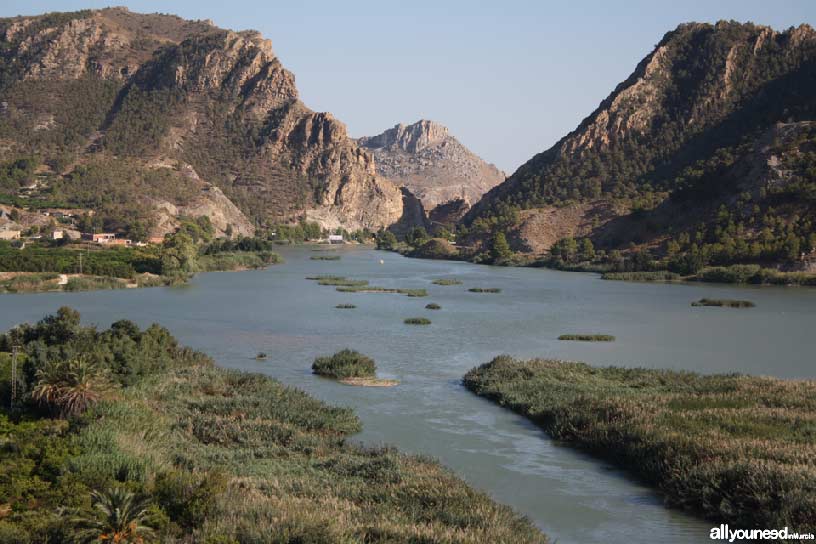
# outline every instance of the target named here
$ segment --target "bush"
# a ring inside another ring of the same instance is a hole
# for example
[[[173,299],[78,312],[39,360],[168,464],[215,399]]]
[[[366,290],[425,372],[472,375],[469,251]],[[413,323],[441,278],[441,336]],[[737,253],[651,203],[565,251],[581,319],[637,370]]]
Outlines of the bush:
[[[456,279],[437,279],[432,281],[433,284],[442,286],[461,285],[462,283],[460,280]]]
[[[470,292],[479,293],[500,293],[502,289],[498,288],[471,288],[467,290]]]
[[[431,310],[440,310],[441,308],[442,307],[438,304],[434,303],[430,303],[426,305],[425,308]]]
[[[339,304],[335,306],[335,308],[340,309],[355,309],[356,307],[356,305],[352,304]]]
[[[336,379],[351,378],[363,378],[374,377],[376,373],[376,365],[374,360],[358,352],[349,349],[345,349],[329,357],[317,357],[312,365],[312,369],[315,374]]]

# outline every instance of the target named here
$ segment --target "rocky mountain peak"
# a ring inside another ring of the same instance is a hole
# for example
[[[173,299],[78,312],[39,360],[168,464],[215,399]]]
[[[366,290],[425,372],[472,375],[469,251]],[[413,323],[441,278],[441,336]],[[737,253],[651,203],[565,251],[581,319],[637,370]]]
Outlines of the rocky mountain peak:
[[[426,210],[431,210],[440,204],[456,199],[464,199],[472,202],[477,201],[486,191],[505,180],[505,174],[493,165],[486,162],[469,150],[450,134],[447,127],[431,120],[421,120],[410,125],[398,124],[378,135],[357,139],[359,144],[373,153],[376,172],[406,187],[419,198]]]
[[[359,138],[359,143],[365,147],[372,149],[381,148],[396,148],[411,153],[416,153],[427,147],[443,141],[449,137],[448,128],[431,120],[421,120],[409,125],[398,124],[382,133],[376,136]]]

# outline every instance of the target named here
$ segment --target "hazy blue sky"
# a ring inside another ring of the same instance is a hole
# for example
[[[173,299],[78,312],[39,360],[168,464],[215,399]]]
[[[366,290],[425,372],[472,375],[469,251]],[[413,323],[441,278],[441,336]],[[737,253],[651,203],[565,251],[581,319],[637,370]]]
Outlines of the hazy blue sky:
[[[331,112],[348,125],[351,136],[373,135],[399,122],[409,123],[424,117],[444,123],[467,146],[509,173],[536,153],[551,146],[593,110],[667,32],[681,22],[729,19],[766,24],[780,30],[805,22],[816,26],[816,0],[701,0],[669,1],[621,0],[617,2],[565,0],[559,2],[499,0],[493,2],[426,0],[406,2],[339,0],[312,1],[186,0],[177,1],[121,0],[133,11],[174,13],[191,19],[211,19],[219,26],[235,29],[255,28],[269,38],[285,66],[295,73],[302,99],[311,109]],[[0,6],[0,16],[70,10],[111,5],[105,1],[3,0]]]

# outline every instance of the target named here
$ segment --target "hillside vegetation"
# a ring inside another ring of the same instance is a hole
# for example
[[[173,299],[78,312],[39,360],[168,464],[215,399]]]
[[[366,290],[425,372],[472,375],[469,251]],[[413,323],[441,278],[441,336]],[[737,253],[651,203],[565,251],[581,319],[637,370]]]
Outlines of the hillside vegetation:
[[[550,257],[558,267],[590,262],[616,271],[666,269],[682,274],[697,274],[703,267],[750,263],[803,269],[810,265],[816,250],[816,128],[816,32],[806,25],[780,32],[761,26],[722,21],[716,24],[684,24],[668,34],[591,115],[553,147],[533,157],[501,185],[488,193],[466,216],[460,235],[471,245],[475,257],[488,258],[496,233],[506,234],[514,251],[540,256],[556,248]],[[595,246],[592,255],[579,254],[584,240]]]

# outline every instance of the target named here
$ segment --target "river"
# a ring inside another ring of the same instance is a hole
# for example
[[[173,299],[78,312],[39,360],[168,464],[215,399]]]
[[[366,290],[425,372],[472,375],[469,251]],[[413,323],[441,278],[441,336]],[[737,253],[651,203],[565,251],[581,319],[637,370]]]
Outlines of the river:
[[[542,530],[562,544],[594,542],[625,544],[632,542],[696,543],[708,541],[709,523],[664,507],[660,496],[613,467],[552,440],[526,420],[466,391],[459,382],[465,371],[502,353],[586,361],[593,364],[685,369],[703,372],[740,372],[788,377],[816,377],[816,289],[767,287],[759,288],[690,284],[658,284],[605,281],[594,275],[535,269],[490,267],[457,262],[418,260],[358,247],[340,247],[341,261],[313,261],[310,247],[284,247],[280,251],[287,263],[259,271],[201,274],[185,287],[0,296],[0,331],[27,320],[32,322],[66,304],[81,311],[84,321],[104,327],[123,317],[145,326],[155,321],[169,328],[182,342],[212,355],[222,366],[267,374],[334,404],[354,407],[366,429],[356,438],[367,444],[394,444],[402,450],[434,456],[478,488],[530,517]],[[360,388],[345,386],[310,374],[313,357],[331,353],[348,346],[376,358],[380,377],[401,380],[396,388]],[[343,275],[385,287],[427,288],[429,296],[421,299],[391,294],[345,294],[304,279],[313,274]],[[689,303],[702,297],[750,299],[758,305],[752,309],[692,308]],[[576,332],[614,334],[618,339],[611,343],[558,342],[557,335]],[[457,286],[432,286],[432,279],[456,277],[465,283]],[[408,326],[404,317],[431,317],[431,326]],[[468,293],[467,287],[501,287],[501,294]],[[340,302],[357,304],[354,310],[334,309]],[[442,311],[424,310],[428,302],[440,303]],[[265,362],[253,359],[260,350],[269,354]]]

